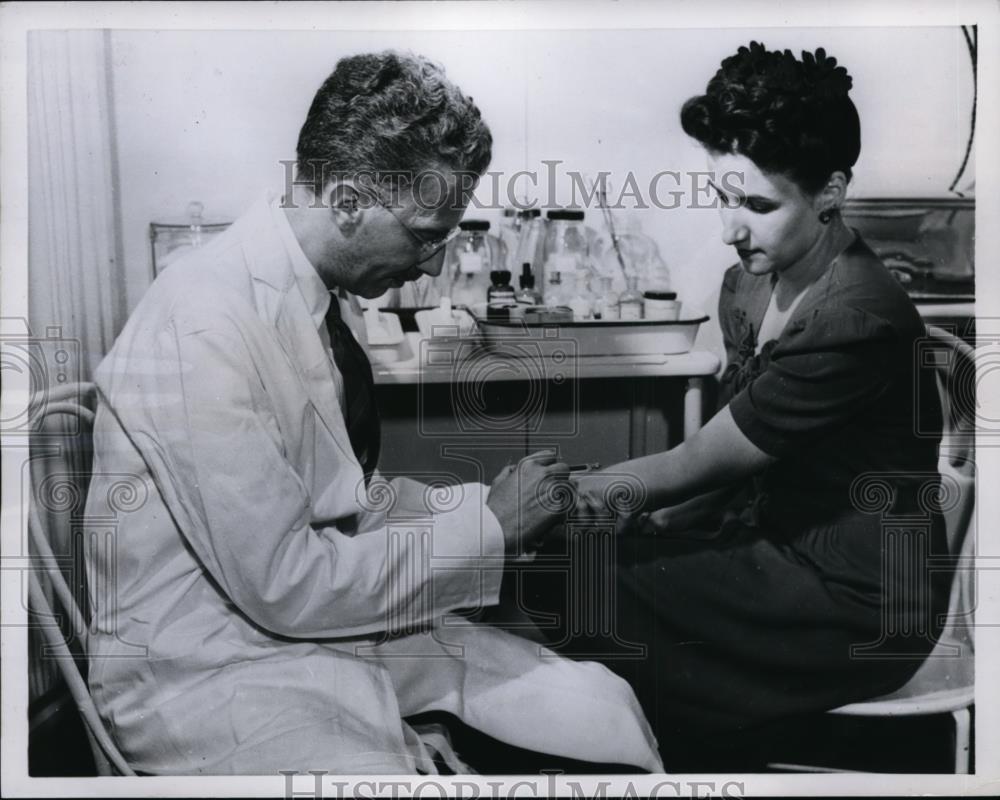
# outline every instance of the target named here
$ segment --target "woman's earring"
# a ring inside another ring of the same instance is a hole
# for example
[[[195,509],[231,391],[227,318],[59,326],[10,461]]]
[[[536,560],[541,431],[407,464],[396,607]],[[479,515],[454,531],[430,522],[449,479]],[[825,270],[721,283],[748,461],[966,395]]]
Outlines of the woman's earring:
[[[834,211],[831,209],[827,209],[820,212],[818,216],[819,221],[824,225],[829,223],[833,217]]]

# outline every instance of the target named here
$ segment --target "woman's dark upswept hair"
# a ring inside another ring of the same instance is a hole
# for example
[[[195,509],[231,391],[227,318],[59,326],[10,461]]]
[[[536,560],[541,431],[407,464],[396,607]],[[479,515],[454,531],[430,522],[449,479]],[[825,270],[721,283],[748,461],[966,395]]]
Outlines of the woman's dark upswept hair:
[[[316,94],[299,135],[297,150],[297,180],[311,185],[317,194],[322,191],[325,180],[337,175],[392,175],[391,180],[404,185],[408,182],[400,177],[442,167],[482,175],[491,160],[492,136],[475,103],[447,79],[442,68],[424,57],[388,51],[342,58]]]
[[[753,41],[723,61],[719,70],[707,85],[705,94],[688,99],[681,111],[682,128],[711,152],[743,155],[764,171],[783,174],[796,182],[808,194],[819,192],[834,171],[842,171],[849,180],[860,151],[860,121],[853,101],[847,96],[853,82],[846,70],[820,48],[814,53],[804,52],[800,61],[789,51],[768,51],[764,45]]]

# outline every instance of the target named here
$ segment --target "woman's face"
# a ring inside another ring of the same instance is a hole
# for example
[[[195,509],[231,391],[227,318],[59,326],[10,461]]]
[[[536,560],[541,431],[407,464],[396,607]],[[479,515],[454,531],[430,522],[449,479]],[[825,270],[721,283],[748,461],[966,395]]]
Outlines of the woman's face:
[[[819,210],[817,198],[804,193],[795,182],[777,173],[764,172],[747,157],[736,154],[709,154],[709,168],[713,175],[711,182],[720,199],[723,241],[736,248],[744,270],[755,275],[780,272],[797,263],[817,242],[824,228],[818,219]]]

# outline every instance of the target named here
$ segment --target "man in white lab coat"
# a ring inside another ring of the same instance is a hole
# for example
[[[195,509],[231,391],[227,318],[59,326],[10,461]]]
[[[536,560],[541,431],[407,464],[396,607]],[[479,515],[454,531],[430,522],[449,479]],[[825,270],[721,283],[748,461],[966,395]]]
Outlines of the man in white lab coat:
[[[384,774],[434,770],[425,744],[404,718],[428,710],[444,710],[502,741],[553,755],[660,770],[655,742],[629,687],[598,664],[570,662],[517,637],[449,613],[497,603],[503,560],[544,535],[555,519],[538,501],[538,484],[567,474],[552,456],[535,456],[487,486],[472,482],[437,497],[412,479],[384,482],[373,468],[379,446],[376,425],[356,437],[358,376],[341,362],[331,321],[356,322],[356,295],[374,297],[423,273],[440,272],[443,244],[466,208],[459,174],[481,175],[489,162],[491,139],[477,109],[429,61],[387,53],[343,59],[317,94],[299,138],[299,182],[287,196],[259,202],[213,243],[172,264],[151,287],[99,369],[94,472],[86,511],[91,525],[106,519],[106,537],[89,557],[91,594],[97,614],[89,644],[91,692],[116,741],[136,771],[160,774],[273,774],[281,770]],[[418,196],[406,178],[389,186],[369,177],[380,169],[436,172]]]

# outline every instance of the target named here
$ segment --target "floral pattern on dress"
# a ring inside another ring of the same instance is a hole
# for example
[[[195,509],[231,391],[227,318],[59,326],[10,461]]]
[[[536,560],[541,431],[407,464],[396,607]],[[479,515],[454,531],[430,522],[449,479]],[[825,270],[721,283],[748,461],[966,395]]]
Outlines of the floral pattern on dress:
[[[772,352],[778,341],[773,338],[764,344],[759,354],[755,352],[757,345],[757,333],[745,310],[734,307],[730,312],[730,320],[733,325],[735,352],[735,359],[731,359],[721,377],[721,382],[728,390],[727,395],[731,397],[749,386],[755,378],[765,371],[770,363]]]

